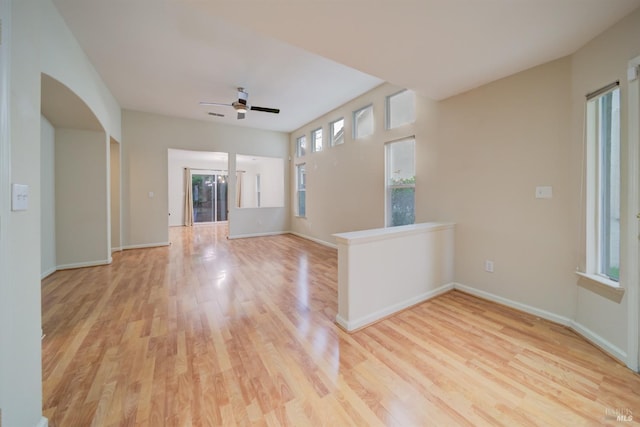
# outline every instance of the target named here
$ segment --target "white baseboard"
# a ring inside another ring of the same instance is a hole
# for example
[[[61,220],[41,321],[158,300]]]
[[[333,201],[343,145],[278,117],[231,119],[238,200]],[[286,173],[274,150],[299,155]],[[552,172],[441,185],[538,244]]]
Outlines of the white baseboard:
[[[42,280],[49,276],[57,271],[57,267],[53,267],[41,273],[41,280]]]
[[[112,247],[111,250],[112,253],[121,251],[123,250],[122,247]]]
[[[584,326],[578,322],[572,321],[570,327],[575,332],[590,342],[622,363],[627,364],[627,352],[626,352]]]
[[[590,342],[621,362],[626,364],[627,360],[627,353],[623,350],[608,341],[599,335],[572,319],[562,316],[518,302],[514,301],[455,282],[452,286],[456,289],[478,297],[484,299],[495,302],[538,317],[566,326]]]
[[[287,234],[291,234],[314,242],[334,249],[337,249],[337,244],[328,242],[323,240],[319,239],[309,236],[296,232],[291,231]]]
[[[335,320],[337,324],[347,331],[350,332],[357,330],[381,320],[408,308],[424,302],[437,296],[454,289],[454,283],[449,283],[407,300],[392,305],[362,317],[349,321],[345,319],[338,314]]]
[[[68,264],[62,265],[58,265],[55,270],[63,270],[80,268],[91,267],[97,266],[108,265],[112,263],[112,259],[110,256],[107,260],[89,261],[85,262]]]
[[[45,417],[41,417],[40,421],[36,425],[35,427],[48,427],[48,419]]]
[[[170,246],[171,242],[160,242],[156,243],[141,244],[133,245],[125,245],[121,247],[121,251],[122,250],[141,249],[146,248],[161,247],[166,246]]]
[[[335,320],[336,323],[343,329],[350,332],[353,330],[349,328],[349,322],[341,316],[338,314],[337,313]]]
[[[483,291],[458,283],[453,283],[455,289],[456,289],[484,299],[498,303],[536,316],[566,326],[571,326],[572,320],[566,317],[562,316],[518,302],[514,301]]]
[[[229,235],[228,238],[230,240],[239,239],[250,238],[259,237],[263,237],[279,235],[288,234],[288,232],[284,231],[275,231],[273,232],[254,233],[250,234],[234,235]]]

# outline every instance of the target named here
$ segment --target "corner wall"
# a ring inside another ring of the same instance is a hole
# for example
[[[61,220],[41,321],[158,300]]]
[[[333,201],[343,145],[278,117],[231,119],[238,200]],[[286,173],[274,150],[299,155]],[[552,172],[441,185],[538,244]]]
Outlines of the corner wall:
[[[625,269],[625,261],[628,257],[629,238],[632,244],[637,244],[636,237],[627,232],[630,222],[638,220],[628,215],[628,183],[629,179],[628,158],[629,146],[628,85],[626,73],[628,61],[640,55],[640,8],[580,49],[572,57],[572,81],[571,88],[572,116],[571,120],[572,126],[571,145],[573,157],[578,158],[582,155],[585,95],[590,92],[616,80],[620,80],[621,96],[621,270],[621,283],[623,287],[635,287],[637,295],[638,279],[638,272]],[[620,302],[613,301],[582,287],[577,287],[577,298],[576,321],[588,330],[602,337],[626,353],[633,339],[637,341],[638,337],[629,337],[629,331],[637,330],[638,325],[631,325],[629,320],[633,319],[632,312],[639,310],[638,301],[630,300],[628,291]],[[580,243],[579,264],[583,269],[585,264],[584,236]],[[574,213],[586,208],[576,199]],[[579,170],[579,165],[572,163],[573,171]],[[640,120],[637,116],[632,120]],[[637,360],[632,364],[637,366]]]
[[[107,170],[109,147],[109,142],[104,132],[86,131],[71,129],[57,129],[55,139],[55,153],[56,163],[55,167],[56,219],[56,248],[57,264],[59,269],[105,264],[110,263],[108,216],[107,195],[109,195],[107,181]]]
[[[10,72],[8,83],[11,91],[8,112],[8,129],[4,130],[2,137],[10,136],[10,140],[2,150],[10,155],[10,175],[5,179],[8,167],[2,164],[3,186],[11,182],[29,185],[29,207],[27,211],[11,212],[8,194],[3,189],[2,218],[2,284],[0,291],[0,335],[2,342],[0,349],[0,398],[3,426],[45,426],[47,421],[42,416],[41,304],[40,276],[41,272],[41,211],[40,126],[41,72],[46,72],[63,82],[86,102],[108,131],[119,139],[120,131],[120,113],[118,105],[73,37],[50,0],[2,0],[3,61]],[[5,49],[10,49],[10,56],[5,56]]]
[[[390,130],[385,129],[385,115],[384,108],[386,96],[396,93],[403,88],[386,83],[298,129],[290,134],[290,150],[291,156],[290,175],[295,177],[295,165],[306,163],[306,218],[296,217],[293,204],[291,208],[291,230],[295,233],[329,244],[336,243],[331,234],[384,227],[385,163],[385,143],[415,135],[416,145],[416,223],[430,220],[428,212],[420,206],[428,205],[429,194],[425,191],[432,174],[430,167],[433,162],[430,157],[435,145],[435,121],[437,116],[435,102],[416,95],[416,122]],[[352,112],[369,104],[373,104],[374,131],[372,135],[357,140],[353,138]],[[333,147],[329,146],[329,123],[341,117],[345,119],[345,143]],[[310,132],[319,127],[323,128],[323,152],[310,152]],[[300,158],[295,157],[296,139],[306,134],[307,142],[307,154]],[[291,178],[289,190],[290,195],[295,194],[295,179]]]
[[[235,177],[235,154],[244,154],[283,158],[288,166],[288,135],[284,133],[217,124],[209,122],[163,116],[155,114],[123,110],[123,134],[124,140],[122,160],[123,186],[123,247],[139,247],[168,244],[169,211],[168,194],[168,148],[188,150],[220,152],[229,153],[229,177]],[[289,221],[288,212],[289,198],[287,193],[284,208],[238,209],[229,203],[229,237],[288,231]],[[228,190],[230,195],[235,194],[235,179],[230,179]],[[288,167],[285,172],[285,182],[288,182]]]
[[[573,216],[574,195],[579,188],[571,178],[569,166],[580,159],[572,158],[570,150],[570,112],[571,62],[567,57],[517,74],[443,101],[439,105],[439,120],[436,183],[430,205],[424,209],[435,219],[456,222],[456,281],[476,289],[568,318],[573,318],[575,307],[575,254],[578,228]],[[535,199],[536,186],[553,186],[552,199]],[[485,260],[494,261],[494,273],[484,272]]]
[[[40,231],[40,84],[39,55],[27,52],[39,52],[40,42],[38,29],[40,18],[39,2],[34,0],[12,0],[11,5],[11,26],[10,43],[11,55],[9,59],[10,77],[9,131],[10,182],[29,185],[29,210],[18,212],[10,212],[10,195],[6,203],[6,210],[2,213],[3,233],[0,237],[8,242],[8,250],[5,256],[1,297],[2,321],[0,325],[2,340],[0,347],[0,394],[2,402],[2,425],[33,427],[42,421],[41,359],[40,258],[41,254]]]

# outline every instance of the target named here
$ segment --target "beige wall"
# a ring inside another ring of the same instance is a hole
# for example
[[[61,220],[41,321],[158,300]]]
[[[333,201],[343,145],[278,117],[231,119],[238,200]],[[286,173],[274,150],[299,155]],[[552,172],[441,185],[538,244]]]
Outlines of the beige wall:
[[[108,203],[107,166],[108,140],[103,132],[85,131],[69,129],[57,129],[55,147],[56,165],[55,169],[56,203],[56,248],[58,268],[65,268],[108,263],[110,259],[108,221]]]
[[[572,317],[575,309],[575,256],[577,224],[572,220],[571,200],[578,188],[571,183],[568,166],[573,160],[570,154],[570,91],[571,63],[568,57],[498,81],[440,103],[437,162],[437,185],[428,208],[434,219],[456,221],[456,282],[566,317]],[[553,186],[553,199],[535,199],[535,186]],[[495,273],[484,272],[484,260],[494,261]]]
[[[423,185],[431,172],[423,167],[429,164],[420,159],[428,157],[434,143],[434,102],[418,97],[416,109],[418,119],[416,123],[385,131],[384,116],[385,97],[397,92],[402,88],[389,84],[384,84],[291,133],[290,146],[293,161],[290,170],[291,176],[295,177],[295,164],[305,163],[307,179],[306,218],[294,217],[296,199],[292,199],[291,216],[291,230],[299,234],[331,244],[335,244],[333,233],[384,227],[384,173],[385,143],[409,136],[416,135],[417,185]],[[361,139],[353,140],[352,112],[369,104],[373,104],[375,134]],[[345,118],[345,143],[334,147],[329,147],[329,123],[341,117]],[[323,151],[312,153],[310,147],[310,131],[323,127]],[[304,134],[307,138],[307,154],[301,158],[295,158],[296,139]],[[427,220],[421,208],[416,214],[420,221]],[[295,194],[295,178],[290,183],[291,195]],[[424,198],[426,193],[417,193],[416,199]]]
[[[229,153],[229,176],[235,176],[235,154],[250,154],[283,158],[288,165],[288,136],[284,133],[217,124],[210,122],[176,118],[125,110],[123,114],[123,135],[124,139],[122,163],[123,183],[123,246],[130,247],[164,244],[169,242],[168,231],[168,148],[188,150],[223,152]],[[230,205],[229,224],[230,236],[236,236],[287,231],[289,221],[287,208],[237,209]],[[235,195],[235,181],[230,179],[228,192]],[[289,180],[287,171],[284,180]],[[153,191],[153,197],[148,196]]]
[[[326,149],[321,153],[310,153],[294,162],[307,164],[307,218],[292,218],[292,231],[312,238],[332,243],[331,233],[383,227],[384,184],[383,143],[411,133],[416,134],[416,222],[451,221],[457,223],[455,281],[477,291],[572,326],[623,360],[632,342],[633,318],[628,294],[618,303],[579,286],[575,269],[584,264],[583,206],[581,200],[582,150],[585,94],[615,80],[621,80],[623,113],[623,145],[622,160],[623,200],[627,199],[626,92],[626,62],[640,54],[640,9],[572,55],[525,71],[440,102],[417,98],[417,123],[392,135],[382,127],[384,97],[398,89],[386,84],[293,132],[290,137],[290,153],[295,155],[295,139],[304,133],[310,141],[310,131],[321,125],[328,134],[328,122],[343,116],[346,120],[346,141],[344,145]],[[376,135],[358,142],[351,139],[351,112],[369,103],[375,104]],[[535,186],[553,186],[552,199],[535,199]],[[623,259],[626,255],[626,226],[632,218],[622,215]],[[637,287],[637,278],[622,270],[624,286]],[[484,260],[494,261],[494,273],[484,272]],[[293,178],[290,184],[291,196],[296,195]],[[627,211],[626,200],[621,209]]]
[[[626,74],[628,61],[640,55],[640,8],[576,52],[572,57],[572,83],[571,87],[572,115],[572,131],[571,146],[573,157],[579,157],[582,150],[584,121],[583,111],[586,94],[616,80],[620,80],[621,94],[621,179],[622,183],[621,212],[621,250],[621,279],[623,287],[638,286],[638,273],[626,271],[624,261],[627,256],[628,238],[635,242],[636,238],[625,231],[629,223],[637,220],[627,214],[628,152],[627,134],[629,119],[627,112],[628,84]],[[578,287],[576,321],[594,333],[604,337],[614,345],[625,351],[630,343],[629,331],[637,330],[638,325],[630,325],[631,313],[638,310],[638,301],[629,300],[627,292],[620,303],[613,301],[582,287]],[[579,256],[579,265],[584,268],[584,241],[582,239]],[[580,165],[574,162],[572,166],[572,175],[577,177]],[[573,203],[576,207],[575,214],[582,209],[579,200]]]

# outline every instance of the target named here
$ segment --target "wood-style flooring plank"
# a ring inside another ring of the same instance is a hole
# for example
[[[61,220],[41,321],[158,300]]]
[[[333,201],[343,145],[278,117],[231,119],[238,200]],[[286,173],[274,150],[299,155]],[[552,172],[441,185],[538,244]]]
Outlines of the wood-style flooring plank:
[[[43,412],[51,427],[180,426],[556,426],[637,425],[640,418],[640,377],[567,328],[457,291],[450,292],[349,335],[334,324],[337,307],[337,251],[291,235],[229,240],[225,224],[170,229],[171,246],[114,253],[113,265],[56,272],[42,282],[43,356]],[[622,423],[615,420],[617,412],[634,416],[632,421]]]

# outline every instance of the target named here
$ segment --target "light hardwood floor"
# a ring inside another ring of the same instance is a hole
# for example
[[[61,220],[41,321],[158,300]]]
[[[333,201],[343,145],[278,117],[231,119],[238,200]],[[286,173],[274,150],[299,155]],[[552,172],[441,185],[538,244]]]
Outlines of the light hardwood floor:
[[[333,250],[290,235],[228,241],[223,225],[171,229],[171,247],[127,251],[115,254],[113,265],[58,272],[43,281],[43,409],[52,427],[115,426],[223,426],[246,425],[342,426],[474,426],[483,425],[528,426],[631,425],[640,420],[640,377],[564,327],[458,292],[450,292],[350,335],[333,324],[337,308],[337,254]],[[616,415],[632,416],[633,422],[617,422]]]

